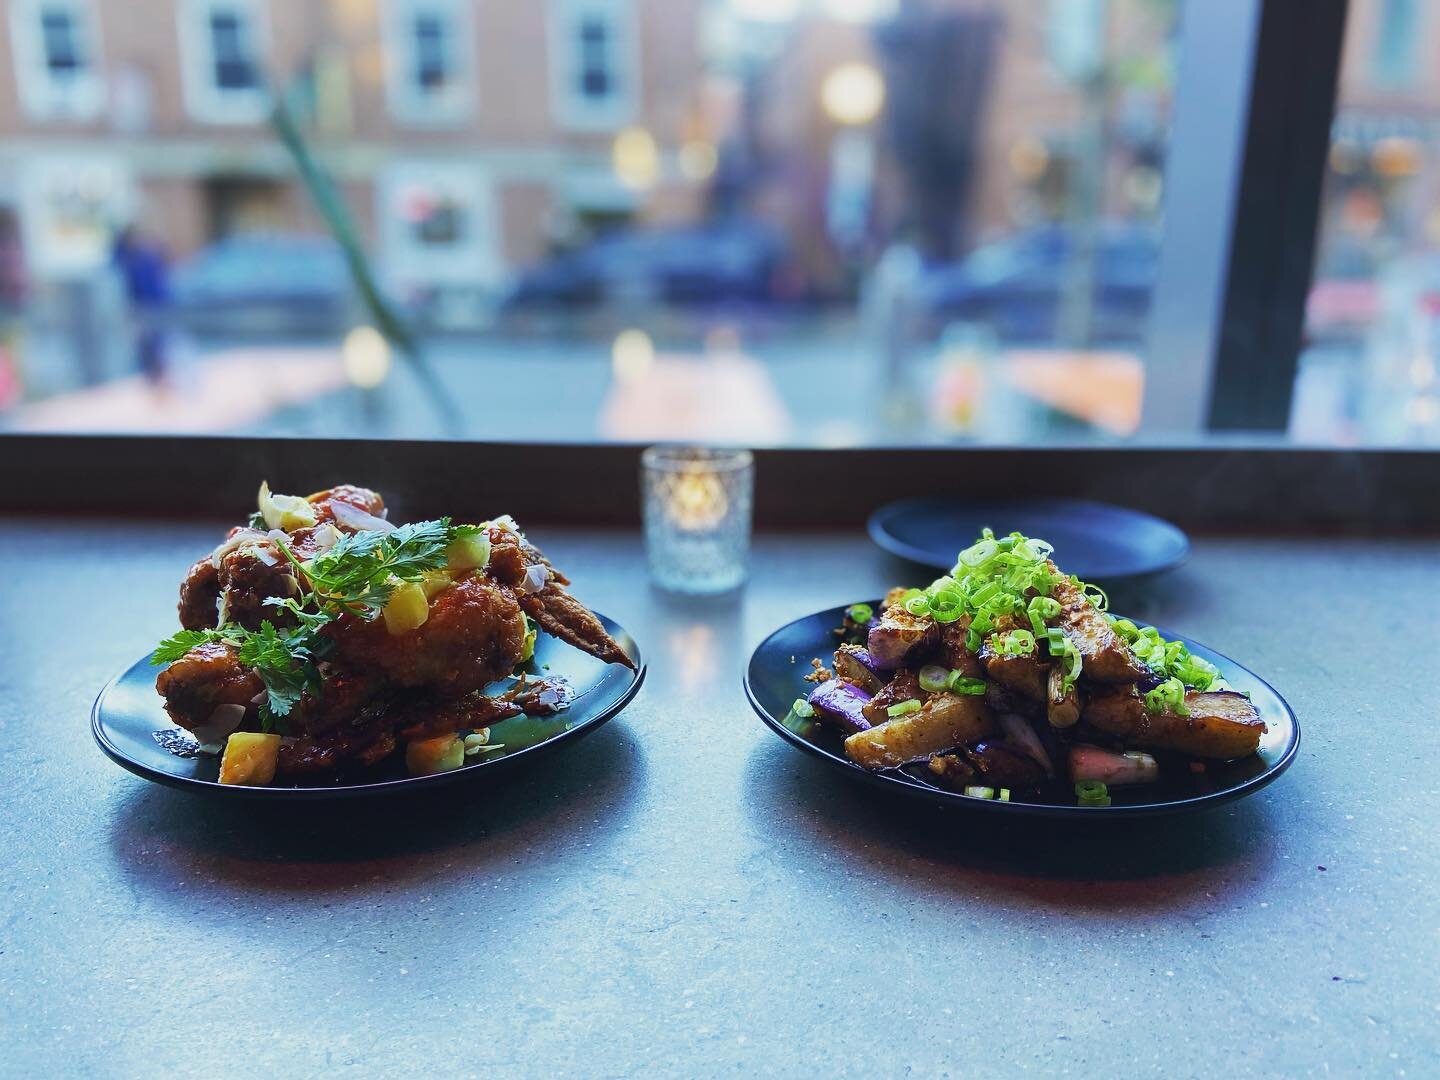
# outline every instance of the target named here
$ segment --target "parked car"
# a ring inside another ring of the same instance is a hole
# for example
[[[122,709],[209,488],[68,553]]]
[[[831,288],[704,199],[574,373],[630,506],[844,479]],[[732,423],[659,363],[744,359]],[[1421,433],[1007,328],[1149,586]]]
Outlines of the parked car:
[[[784,257],[784,246],[777,234],[766,226],[748,221],[726,220],[685,227],[621,230],[606,234],[586,246],[556,256],[521,274],[507,293],[502,307],[512,309],[558,305],[585,306],[625,298],[677,304],[701,304],[719,301],[763,301],[772,298],[775,274]]]
[[[341,248],[328,238],[308,235],[258,234],[228,237],[206,247],[174,269],[171,284],[178,320],[195,333],[330,333],[353,322],[355,297]]]
[[[920,287],[919,304],[923,315],[939,326],[958,320],[986,325],[1002,342],[1041,343],[1057,339],[1068,276],[1078,271],[1077,234],[1069,227],[1051,226],[1020,233],[975,250],[959,262],[932,267],[925,274]],[[1159,245],[1157,233],[1147,227],[1126,223],[1103,224],[1096,239],[1094,276],[1090,291],[1093,340],[1100,343],[1124,343],[1142,341],[1158,267]]]
[[[1381,297],[1378,282],[1382,267],[1379,259],[1372,248],[1357,240],[1339,236],[1319,256],[1306,306],[1306,339],[1310,344],[1333,343],[1358,345],[1381,316]]]

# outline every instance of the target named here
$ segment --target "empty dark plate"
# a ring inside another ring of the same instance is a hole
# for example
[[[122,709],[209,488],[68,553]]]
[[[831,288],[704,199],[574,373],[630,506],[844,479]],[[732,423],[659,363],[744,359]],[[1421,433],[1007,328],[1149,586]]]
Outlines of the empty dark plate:
[[[218,756],[206,755],[182,757],[164,748],[160,740],[189,739],[169,719],[154,685],[158,670],[144,657],[110,682],[99,695],[92,712],[92,732],[101,749],[118,764],[144,778],[183,789],[226,797],[273,800],[322,799],[407,793],[471,779],[481,772],[488,776],[519,762],[531,760],[589,733],[617,714],[638,692],[646,670],[636,641],[615,622],[599,615],[605,629],[635,663],[636,670],[606,664],[542,633],[537,639],[535,655],[527,669],[538,675],[564,677],[576,695],[568,708],[550,717],[519,716],[491,726],[491,743],[505,746],[457,770],[419,777],[406,776],[401,753],[371,768],[328,779],[259,787],[218,784]]]
[[[1208,764],[1205,773],[1166,769],[1156,784],[1112,787],[1110,807],[1079,807],[1071,797],[1068,802],[1022,801],[1016,796],[1009,802],[975,798],[935,786],[904,770],[868,771],[850,761],[844,754],[842,735],[812,720],[795,717],[790,707],[812,687],[804,681],[811,657],[829,658],[836,646],[835,629],[843,623],[844,606],[803,617],[776,630],[754,650],[745,675],[747,697],[762,720],[787,742],[866,782],[943,804],[1003,815],[1085,819],[1156,816],[1205,809],[1251,794],[1279,776],[1295,757],[1300,737],[1298,724],[1288,705],[1268,683],[1236,662],[1190,640],[1160,631],[1168,639],[1183,641],[1194,654],[1214,663],[1234,689],[1247,692],[1268,727],[1257,755],[1238,761]]]
[[[1179,566],[1189,555],[1189,542],[1185,533],[1169,522],[1139,511],[1092,501],[1061,498],[1013,500],[971,500],[920,498],[888,504],[871,515],[868,524],[870,536],[880,547],[902,558],[948,573],[961,550],[974,543],[986,526],[1000,536],[1015,530],[1053,544],[1059,564],[1083,580],[1104,582],[1161,572]]]

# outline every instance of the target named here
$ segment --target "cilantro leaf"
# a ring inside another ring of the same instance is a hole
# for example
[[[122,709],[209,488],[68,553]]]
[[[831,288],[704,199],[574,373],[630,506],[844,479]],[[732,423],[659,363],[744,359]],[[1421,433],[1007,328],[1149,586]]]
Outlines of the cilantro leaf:
[[[203,629],[199,630],[181,630],[161,641],[152,653],[150,659],[151,664],[156,666],[172,662],[179,659],[200,645],[216,641],[227,641],[230,630],[220,629]]]

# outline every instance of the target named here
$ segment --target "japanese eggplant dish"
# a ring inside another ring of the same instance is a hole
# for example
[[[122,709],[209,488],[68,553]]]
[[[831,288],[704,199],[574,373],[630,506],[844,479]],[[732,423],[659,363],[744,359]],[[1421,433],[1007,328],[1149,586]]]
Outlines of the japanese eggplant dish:
[[[816,659],[806,680],[816,685],[792,710],[841,732],[847,758],[869,771],[900,769],[932,785],[985,799],[1067,801],[1092,806],[1110,805],[1110,787],[1159,781],[1163,770],[1204,771],[1208,764],[1254,755],[1267,728],[1247,695],[1229,689],[1214,666],[1153,629],[1107,613],[1104,593],[1057,569],[1049,543],[1014,533],[1000,539],[989,530],[961,554],[951,574],[922,589],[892,589],[877,611],[865,603],[848,608],[831,667]]]
[[[394,526],[378,493],[346,484],[305,497],[273,494],[261,485],[258,511],[191,567],[180,588],[180,631],[159,644],[151,662],[164,666],[155,683],[171,719],[193,735],[202,752],[221,753],[220,783],[266,785],[279,776],[295,781],[372,766],[401,752],[412,775],[447,771],[481,759],[490,750],[489,725],[520,714],[549,715],[567,706],[569,688],[559,679],[535,678],[525,671],[538,632],[548,633],[605,662],[635,667],[595,616],[564,589],[568,582],[506,517],[479,524],[457,524],[446,518]]]

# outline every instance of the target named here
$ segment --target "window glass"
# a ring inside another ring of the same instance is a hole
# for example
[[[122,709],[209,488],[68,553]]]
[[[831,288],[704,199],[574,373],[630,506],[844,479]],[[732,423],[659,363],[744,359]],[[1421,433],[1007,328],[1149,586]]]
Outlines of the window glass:
[[[81,70],[83,63],[78,38],[78,29],[72,12],[63,8],[47,7],[41,13],[45,64],[53,78],[62,79],[72,78]]]
[[[221,8],[211,12],[209,20],[214,71],[213,77],[215,86],[228,91],[255,89],[259,84],[258,73],[249,40],[249,28],[241,11]]]
[[[425,93],[435,93],[444,89],[451,78],[451,66],[446,22],[437,12],[417,13],[413,25],[415,58],[414,77],[416,85]]]
[[[1440,378],[1435,361],[1440,342],[1440,213],[1435,204],[1440,176],[1440,139],[1433,118],[1440,101],[1440,83],[1435,63],[1440,56],[1435,7],[1406,0],[1353,0],[1349,16],[1316,247],[1314,276],[1306,310],[1306,344],[1301,356],[1292,405],[1291,435],[1298,440],[1348,444],[1440,444]]]
[[[93,10],[85,0],[14,0],[10,5],[11,46],[14,57],[7,58],[6,69],[13,67],[21,104],[29,118],[40,123],[69,125],[94,118],[102,109],[103,90],[97,68]]]
[[[1179,0],[560,0],[520,4],[450,0],[165,0],[127,8],[123,31],[89,32],[74,2],[24,0],[39,67],[113,70],[113,121],[37,140],[58,119],[0,113],[0,427],[17,430],[201,431],[587,441],[684,439],[788,445],[1122,441],[1140,436],[1157,283],[1168,244],[1167,160],[1186,41]],[[1431,115],[1440,95],[1432,8],[1410,0],[1354,0],[1291,437],[1330,442],[1430,440],[1440,419],[1432,357],[1440,303]],[[330,185],[317,193],[269,121],[268,87],[282,87],[295,128]]]
[[[588,98],[604,98],[610,93],[611,85],[609,46],[609,28],[605,21],[589,15],[581,20],[579,32],[580,42],[580,92]]]

